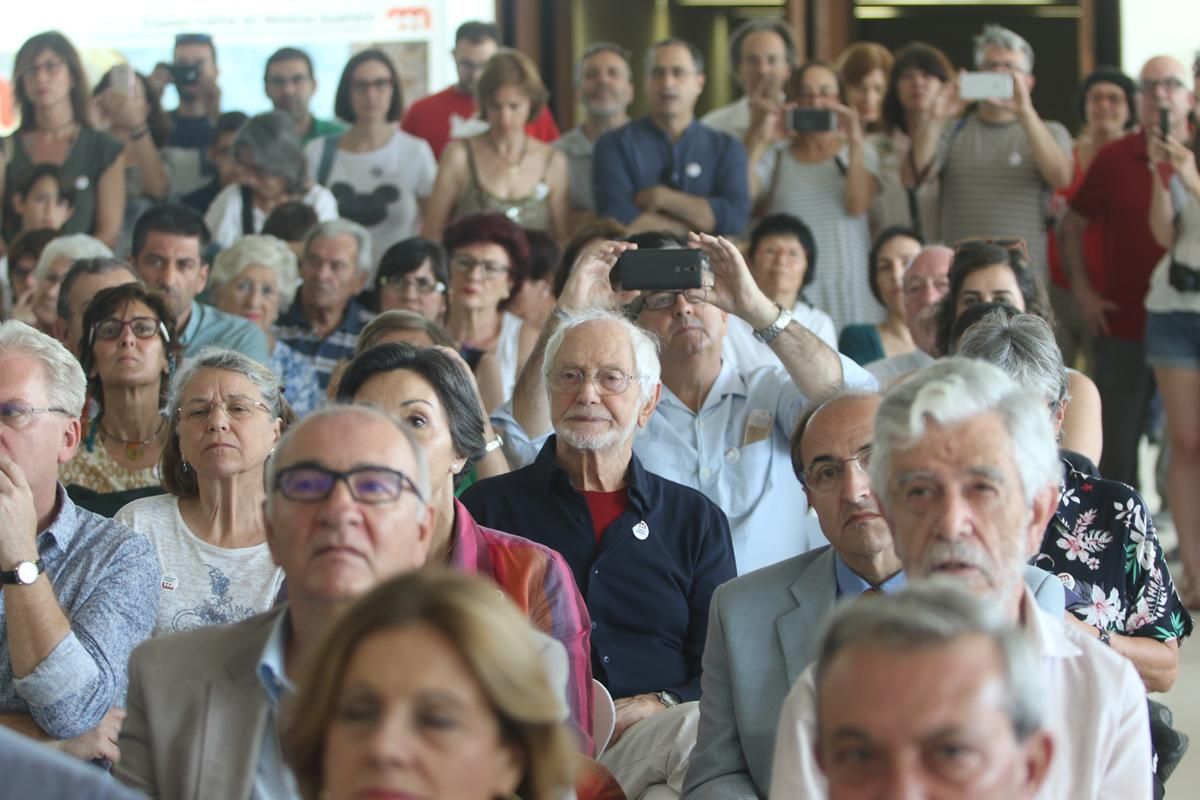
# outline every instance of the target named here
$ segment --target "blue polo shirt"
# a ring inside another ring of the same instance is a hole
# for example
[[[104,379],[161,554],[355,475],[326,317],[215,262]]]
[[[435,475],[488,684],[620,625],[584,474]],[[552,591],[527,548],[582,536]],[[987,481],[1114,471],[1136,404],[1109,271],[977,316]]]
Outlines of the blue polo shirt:
[[[709,603],[714,588],[736,576],[729,526],[723,512],[699,492],[646,471],[635,454],[631,457],[627,478],[629,508],[605,529],[597,543],[585,497],[571,485],[568,474],[556,464],[556,437],[551,436],[529,467],[476,483],[460,498],[479,524],[528,538],[558,551],[570,567],[591,615],[591,652],[593,673],[617,699],[667,689],[686,702],[700,697],[701,660],[706,638]]]
[[[704,198],[710,203],[716,222],[714,234],[739,235],[747,228],[750,208],[746,155],[743,145],[735,138],[694,121],[675,143],[647,117],[632,121],[619,129],[605,133],[596,141],[593,158],[593,184],[596,208],[600,216],[612,217],[627,225],[642,213],[633,200],[640,190],[657,185],[662,185]]]

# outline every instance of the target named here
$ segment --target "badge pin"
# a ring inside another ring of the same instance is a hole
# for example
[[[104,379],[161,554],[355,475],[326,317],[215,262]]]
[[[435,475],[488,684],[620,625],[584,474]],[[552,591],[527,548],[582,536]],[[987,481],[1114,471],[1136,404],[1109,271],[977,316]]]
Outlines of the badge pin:
[[[178,586],[179,582],[177,577],[173,576],[162,576],[160,587],[165,591],[174,591]]]
[[[74,183],[76,191],[86,191],[90,185],[90,181],[87,175],[78,175],[75,180]]]
[[[1019,152],[1014,151],[1009,154],[1008,160],[1009,164],[1014,167],[1019,166],[1022,162],[1022,158]]]
[[[693,179],[699,177],[702,173],[702,168],[700,164],[696,162],[691,162],[685,166],[685,172],[686,176]]]
[[[649,528],[646,522],[644,520],[637,523],[632,530],[635,537],[639,540],[647,540],[649,533]]]

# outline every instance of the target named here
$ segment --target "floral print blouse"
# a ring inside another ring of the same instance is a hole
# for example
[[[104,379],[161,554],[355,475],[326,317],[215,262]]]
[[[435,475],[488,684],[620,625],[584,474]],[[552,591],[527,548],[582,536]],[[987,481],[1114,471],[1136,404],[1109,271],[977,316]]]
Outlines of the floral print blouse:
[[[1082,598],[1082,603],[1072,604],[1069,594],[1068,605],[1078,618],[1100,629],[1126,635],[1150,637],[1162,641],[1181,640],[1192,632],[1193,620],[1179,598],[1169,572],[1150,513],[1138,492],[1124,483],[1092,477],[1074,469],[1065,461],[1059,506],[1048,527],[1034,564],[1059,576],[1067,589]]]

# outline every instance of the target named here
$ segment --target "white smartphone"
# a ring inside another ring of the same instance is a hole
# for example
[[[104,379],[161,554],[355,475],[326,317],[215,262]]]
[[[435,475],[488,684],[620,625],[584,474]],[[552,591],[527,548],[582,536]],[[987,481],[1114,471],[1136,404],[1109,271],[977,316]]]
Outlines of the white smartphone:
[[[122,95],[131,96],[134,91],[134,82],[135,78],[132,66],[122,63],[113,66],[110,73],[110,79],[109,83],[113,93]]]
[[[967,100],[1012,99],[1014,91],[1012,75],[1004,72],[967,72],[960,75],[959,86],[959,94],[962,99]]]

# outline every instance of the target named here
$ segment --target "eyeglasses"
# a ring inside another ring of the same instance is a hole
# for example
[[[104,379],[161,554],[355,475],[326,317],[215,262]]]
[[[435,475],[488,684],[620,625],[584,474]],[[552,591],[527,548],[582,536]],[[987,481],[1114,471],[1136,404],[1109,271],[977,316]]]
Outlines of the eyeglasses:
[[[644,310],[663,310],[673,307],[676,302],[676,297],[682,295],[688,303],[693,305],[707,302],[707,288],[694,288],[684,290],[659,292],[645,296],[642,306]]]
[[[380,78],[372,80],[352,80],[351,85],[352,92],[363,93],[373,90],[377,92],[381,92],[392,87],[392,80],[389,78]]]
[[[93,325],[92,330],[93,339],[108,340],[115,340],[122,336],[127,326],[137,339],[149,339],[160,333],[169,342],[170,338],[164,324],[158,319],[151,317],[135,317],[129,320],[121,320],[117,318],[107,318],[99,321]]]
[[[283,469],[276,475],[273,488],[286,498],[298,502],[318,502],[329,498],[338,480],[344,482],[354,500],[361,503],[373,505],[385,504],[397,501],[406,490],[412,492],[424,504],[424,499],[413,481],[403,472],[381,466],[364,466],[345,471],[336,471],[314,463],[303,463]]]
[[[182,421],[188,422],[205,422],[218,407],[222,409],[228,418],[237,421],[242,421],[251,417],[257,408],[271,414],[271,410],[265,403],[245,397],[232,397],[226,400],[218,401],[192,401],[176,409]]]
[[[424,277],[412,277],[405,275],[396,275],[388,277],[379,277],[378,284],[380,288],[387,288],[402,293],[415,289],[419,295],[428,295],[435,292],[440,293],[444,292],[446,288],[442,282],[434,281]]]
[[[850,458],[842,460],[822,460],[811,465],[800,474],[803,485],[815,492],[828,492],[841,483],[847,471],[847,465],[852,464],[856,465],[860,471],[866,473],[869,465],[872,447],[868,446],[860,450]]]
[[[75,416],[66,409],[58,407],[31,407],[13,403],[0,403],[0,423],[11,429],[21,429],[27,426],[36,416],[47,413],[57,413],[69,416]]]
[[[460,272],[466,274],[473,272],[477,268],[481,268],[487,278],[495,278],[510,272],[510,267],[500,262],[475,259],[469,256],[455,255],[450,260],[451,267]]]
[[[270,87],[279,89],[286,88],[290,86],[299,87],[311,80],[310,76],[302,73],[298,73],[289,76],[285,75],[274,75],[269,77],[266,82]]]
[[[962,251],[989,245],[994,245],[1019,254],[1028,259],[1028,246],[1024,239],[1020,238],[968,238],[956,242],[953,248],[956,255]]]
[[[1185,88],[1186,84],[1177,77],[1172,76],[1164,79],[1142,79],[1139,83],[1139,88],[1143,93],[1150,94],[1156,93],[1159,88],[1164,88],[1169,95],[1181,89]]]
[[[565,367],[550,372],[547,376],[547,383],[553,391],[564,394],[577,394],[587,382],[591,382],[602,397],[621,394],[627,390],[631,382],[640,379],[616,368],[604,368],[590,372],[574,367]]]
[[[44,72],[49,77],[53,77],[59,74],[65,66],[65,61],[57,59],[48,59],[39,63],[36,62],[29,65],[24,74],[27,76],[36,78],[39,74]]]

